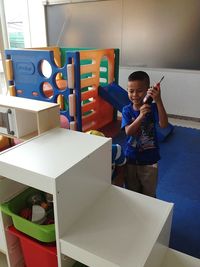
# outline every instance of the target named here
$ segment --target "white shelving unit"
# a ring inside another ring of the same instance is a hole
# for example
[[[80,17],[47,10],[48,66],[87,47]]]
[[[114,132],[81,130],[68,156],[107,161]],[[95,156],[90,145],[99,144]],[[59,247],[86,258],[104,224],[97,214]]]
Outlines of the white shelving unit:
[[[111,139],[58,128],[55,128],[4,152],[0,154],[0,175],[25,186],[30,186],[49,193],[53,194],[58,264],[59,267],[71,267],[75,259],[91,267],[169,267],[163,263],[167,256],[166,264],[169,264],[171,257],[168,253],[168,245],[170,233],[173,204],[152,198],[111,185]],[[6,252],[9,267],[22,267],[15,264],[20,261],[20,253],[13,255],[9,250],[9,241],[7,237]],[[12,223],[8,215],[3,215],[3,234],[6,235],[6,227]],[[66,256],[65,261],[62,256]]]
[[[18,138],[24,140],[26,140],[30,138],[40,134],[46,131],[56,127],[60,127],[59,112],[59,105],[54,103],[50,103],[42,101],[39,101],[17,97],[0,95],[0,133],[1,133],[9,137]]]
[[[26,115],[28,119],[37,121],[35,130],[17,135],[17,137],[25,139],[30,136],[34,137],[16,146],[4,151],[0,155],[0,203],[4,202],[18,194],[28,186],[53,194],[58,267],[71,267],[76,259],[90,267],[195,267],[200,266],[200,260],[168,248],[172,216],[173,204],[155,199],[111,185],[111,139],[58,128],[58,106],[45,107],[37,102],[37,108],[23,105],[24,109],[20,109],[20,103],[14,107],[12,114],[16,114],[18,109],[24,113],[20,120],[14,115],[13,120],[16,130]],[[23,257],[16,237],[11,237],[5,229],[13,223],[10,216],[0,212],[0,267],[23,267]],[[25,111],[27,107],[31,109],[31,115]],[[9,105],[14,106],[13,97]],[[57,121],[51,124],[51,119],[55,119]],[[3,121],[0,126],[5,126]],[[49,127],[54,129],[47,131]],[[47,122],[44,128],[44,121]]]

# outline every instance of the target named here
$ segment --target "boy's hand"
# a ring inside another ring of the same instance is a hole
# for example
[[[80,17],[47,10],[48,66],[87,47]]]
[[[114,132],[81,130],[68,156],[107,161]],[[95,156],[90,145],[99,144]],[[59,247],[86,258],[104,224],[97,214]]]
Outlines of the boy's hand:
[[[151,106],[147,104],[145,104],[141,106],[140,109],[140,114],[139,116],[142,120],[144,118],[147,113],[151,112]]]
[[[155,102],[157,103],[161,101],[161,97],[160,86],[158,85],[154,85],[154,86],[148,89],[147,94],[152,97]]]

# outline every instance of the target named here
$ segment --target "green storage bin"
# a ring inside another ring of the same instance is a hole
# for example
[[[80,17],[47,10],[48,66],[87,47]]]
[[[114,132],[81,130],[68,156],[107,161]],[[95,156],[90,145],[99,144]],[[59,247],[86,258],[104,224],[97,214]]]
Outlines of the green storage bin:
[[[53,242],[56,240],[55,235],[55,224],[43,225],[36,224],[18,215],[21,209],[25,208],[27,199],[34,193],[38,193],[38,189],[29,188],[23,192],[9,201],[0,205],[2,212],[12,217],[13,223],[16,229],[40,241],[45,242]]]

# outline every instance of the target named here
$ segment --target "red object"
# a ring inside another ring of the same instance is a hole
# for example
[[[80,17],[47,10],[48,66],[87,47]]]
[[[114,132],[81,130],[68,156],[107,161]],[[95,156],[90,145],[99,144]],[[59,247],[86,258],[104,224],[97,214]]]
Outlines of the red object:
[[[47,218],[43,224],[45,225],[54,224],[54,219],[48,218]]]
[[[42,202],[41,205],[41,207],[45,209],[45,210],[48,209],[48,204],[46,202]]]
[[[21,210],[19,215],[24,218],[28,220],[31,220],[32,216],[32,209],[28,208],[25,208]]]
[[[16,230],[14,226],[10,226],[8,229],[8,232],[19,238],[19,239],[23,253],[25,264],[26,267],[35,267],[39,266],[46,267],[58,267],[57,257],[56,253],[56,248],[55,243],[48,244],[44,244],[40,242],[39,242],[32,238]]]

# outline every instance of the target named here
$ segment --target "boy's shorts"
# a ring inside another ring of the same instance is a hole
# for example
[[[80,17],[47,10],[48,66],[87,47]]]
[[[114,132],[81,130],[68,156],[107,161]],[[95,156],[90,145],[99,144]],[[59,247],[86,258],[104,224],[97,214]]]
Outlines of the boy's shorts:
[[[156,163],[152,165],[143,165],[127,164],[127,173],[125,183],[126,181],[126,188],[133,191],[147,195],[152,197],[156,197],[156,192],[158,177],[158,164]]]

